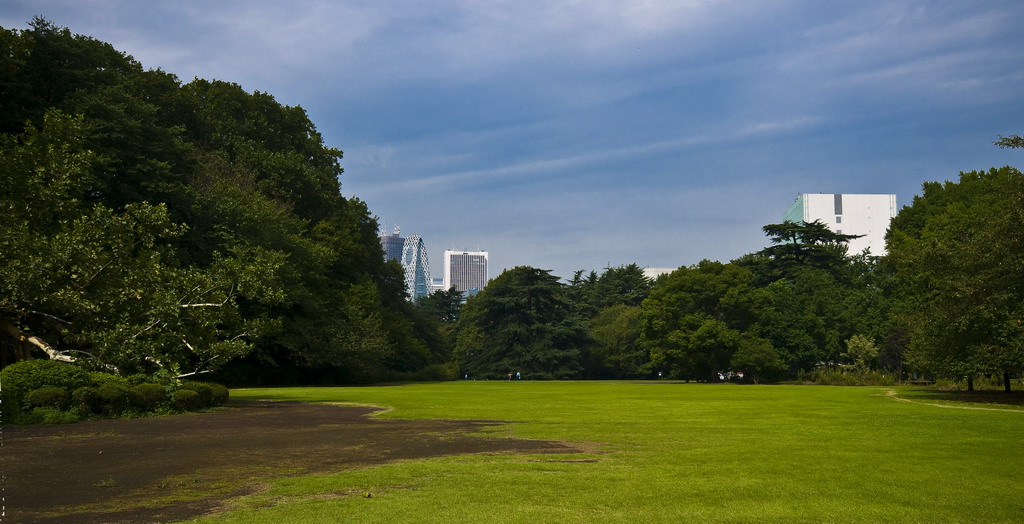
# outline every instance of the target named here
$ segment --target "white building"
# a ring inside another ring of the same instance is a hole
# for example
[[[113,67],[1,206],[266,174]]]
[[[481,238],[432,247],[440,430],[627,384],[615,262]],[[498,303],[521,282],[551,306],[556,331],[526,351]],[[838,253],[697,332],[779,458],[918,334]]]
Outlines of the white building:
[[[858,254],[869,248],[871,255],[878,256],[886,255],[885,236],[891,220],[896,214],[896,194],[818,194],[800,194],[784,215],[783,220],[806,223],[820,220],[836,233],[852,235],[865,235],[849,242],[849,255]]]
[[[488,251],[461,251],[445,250],[444,255],[444,289],[450,289],[454,287],[459,291],[469,294],[474,294],[485,286],[488,281]]]

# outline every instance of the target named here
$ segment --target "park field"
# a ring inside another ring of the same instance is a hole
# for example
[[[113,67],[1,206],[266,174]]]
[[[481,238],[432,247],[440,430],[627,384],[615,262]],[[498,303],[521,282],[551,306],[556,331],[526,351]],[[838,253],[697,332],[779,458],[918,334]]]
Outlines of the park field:
[[[378,417],[413,419],[466,419],[506,421],[487,430],[486,438],[503,437],[565,441],[580,451],[566,454],[473,454],[405,461],[323,475],[268,479],[266,490],[231,502],[224,512],[200,522],[718,522],[1024,522],[1024,409],[1018,406],[982,406],[934,400],[928,392],[906,388],[717,385],[658,382],[600,382],[466,381],[377,387],[254,389],[232,391],[233,398],[367,404],[389,408]]]

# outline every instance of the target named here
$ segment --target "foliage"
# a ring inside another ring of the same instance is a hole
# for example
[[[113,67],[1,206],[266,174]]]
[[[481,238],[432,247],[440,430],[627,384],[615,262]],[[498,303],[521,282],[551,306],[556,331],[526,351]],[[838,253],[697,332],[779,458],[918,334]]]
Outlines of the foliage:
[[[734,263],[753,271],[757,285],[769,291],[772,298],[771,303],[760,311],[756,334],[768,340],[777,350],[791,377],[795,377],[801,370],[810,370],[820,366],[837,366],[845,340],[858,333],[881,339],[898,329],[891,316],[894,292],[891,268],[885,265],[883,259],[862,254],[846,256],[845,244],[851,236],[831,233],[822,223],[807,224],[785,223],[765,226],[775,245],[757,253],[740,257]],[[901,360],[894,345],[889,358],[890,364],[898,366]]]
[[[638,378],[650,374],[649,364],[650,360],[649,351],[639,343],[641,329],[642,309],[637,305],[616,304],[601,310],[589,323],[592,342],[588,347],[585,366],[587,375],[593,378]]]
[[[199,393],[190,389],[179,389],[173,393],[171,400],[173,408],[180,411],[192,411],[200,408],[202,404],[202,400]]]
[[[88,372],[74,365],[62,362],[49,360],[31,360],[15,363],[0,370],[0,378],[2,401],[5,416],[15,419],[22,412],[26,396],[32,391],[48,387],[57,387],[72,391],[78,388],[91,385],[91,380]]]
[[[229,395],[229,391],[225,386],[216,383],[198,382],[187,381],[182,383],[177,387],[177,391],[183,391],[187,390],[196,392],[198,396],[199,407],[219,406],[227,402]]]
[[[52,360],[38,359],[19,362],[0,371],[6,420],[16,424],[39,423],[67,423],[98,414],[108,417],[164,412],[175,409],[173,399],[168,397],[168,391],[188,390],[198,395],[194,409],[225,404],[230,394],[224,385],[212,383],[184,382],[180,384],[164,381],[158,376],[140,376],[124,377],[102,372],[85,370],[76,365]],[[193,405],[188,401],[183,405]]]
[[[72,408],[84,415],[101,412],[101,408],[99,393],[97,388],[90,386],[86,386],[75,389],[72,393],[71,398]]]
[[[67,389],[60,387],[43,387],[29,392],[25,397],[24,401],[26,408],[48,407],[60,410],[66,408],[70,398]]]
[[[880,351],[877,345],[869,338],[859,334],[852,337],[846,341],[846,351],[842,356],[852,363],[857,371],[862,372],[873,370],[876,366],[876,361],[879,355]]]
[[[591,318],[604,309],[617,305],[638,306],[647,296],[654,283],[644,275],[643,269],[634,263],[628,265],[607,268],[599,275],[592,270],[585,278],[582,270],[576,272],[569,282],[568,298],[577,310],[586,317]]]
[[[819,385],[842,386],[893,386],[900,383],[899,377],[895,375],[868,370],[859,370],[855,369],[845,370],[821,368],[812,371],[799,373],[797,379],[806,383]]]
[[[150,411],[156,409],[166,398],[166,391],[164,387],[158,384],[150,383],[143,383],[132,386],[132,397],[136,402],[136,406],[144,411]]]
[[[669,377],[716,381],[719,372],[727,370],[733,354],[740,346],[746,331],[754,326],[759,312],[769,303],[770,297],[765,291],[754,286],[754,274],[747,269],[735,264],[726,264],[705,260],[694,266],[681,268],[672,273],[654,289],[642,305],[641,345],[650,351],[653,366],[658,369],[665,369]]]
[[[485,289],[467,301],[460,323],[459,346],[462,372],[476,378],[500,378],[516,371],[531,379],[558,379],[575,377],[579,371],[579,351],[585,341],[585,329],[565,298],[565,287],[548,271],[525,266],[520,266],[505,271],[489,283]]]
[[[772,344],[766,340],[751,336],[743,336],[738,348],[732,356],[729,369],[735,372],[744,372],[744,378],[756,384],[761,382],[774,380],[781,376],[785,370],[785,366],[780,358],[778,353]]]
[[[771,279],[790,277],[794,271],[806,268],[814,268],[835,271],[843,265],[847,255],[847,242],[860,236],[832,232],[822,221],[817,220],[809,223],[785,221],[781,223],[764,225],[763,230],[768,237],[772,245],[758,252],[756,256],[762,260],[765,267],[764,273],[771,275]]]
[[[460,317],[464,298],[462,293],[453,287],[447,290],[438,290],[424,297],[418,298],[416,304],[423,312],[441,322],[448,323],[457,322]]]
[[[994,144],[1002,148],[1024,148],[1024,137],[1017,135],[1004,136],[1000,135],[999,140],[995,141]]]
[[[131,389],[125,385],[109,382],[98,386],[97,391],[102,412],[109,416],[118,416],[122,414],[126,411],[133,405],[133,401]]]
[[[921,194],[893,220],[887,239],[890,263],[895,268],[904,298],[897,313],[910,330],[909,357],[918,369],[949,378],[969,377],[987,373],[1013,373],[1024,369],[1024,305],[1024,238],[1020,226],[1024,218],[1024,175],[1014,168],[1005,167],[984,172],[961,173],[958,182],[926,182]]]
[[[369,381],[386,376],[390,370],[412,371],[448,360],[450,347],[437,325],[416,314],[382,257],[375,221],[363,201],[342,197],[339,184],[341,150],[326,146],[302,107],[281,105],[269,93],[248,93],[234,83],[197,79],[184,85],[171,73],[144,69],[136,60],[104,42],[80,36],[37,17],[24,32],[0,28],[4,64],[0,72],[0,174],[6,187],[19,189],[0,193],[0,251],[6,255],[0,265],[0,333],[10,361],[45,357],[84,362],[100,370],[115,367],[123,374],[165,371],[177,376],[208,372],[233,362],[256,366],[264,376],[274,375],[276,368],[327,369],[335,381]]]

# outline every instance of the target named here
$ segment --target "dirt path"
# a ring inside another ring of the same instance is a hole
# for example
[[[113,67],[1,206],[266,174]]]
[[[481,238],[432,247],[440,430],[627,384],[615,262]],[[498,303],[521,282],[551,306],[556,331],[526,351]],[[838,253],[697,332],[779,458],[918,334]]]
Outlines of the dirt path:
[[[884,388],[883,390],[886,397],[889,397],[901,402],[914,403],[942,408],[969,410],[987,411],[1012,412],[1024,413],[1024,410],[1009,408],[991,408],[972,406],[953,405],[919,401],[905,398],[899,396],[896,390],[888,388]]]
[[[470,453],[571,453],[580,451],[560,443],[506,438],[480,438],[467,435],[497,422],[437,420],[379,420],[368,417],[374,408],[286,402],[232,401],[224,411],[135,420],[98,420],[69,425],[26,427],[6,427],[2,429],[3,522],[49,523],[136,522],[163,522],[195,517],[212,511],[229,498],[258,490],[261,482],[268,478],[345,470],[397,460]]]

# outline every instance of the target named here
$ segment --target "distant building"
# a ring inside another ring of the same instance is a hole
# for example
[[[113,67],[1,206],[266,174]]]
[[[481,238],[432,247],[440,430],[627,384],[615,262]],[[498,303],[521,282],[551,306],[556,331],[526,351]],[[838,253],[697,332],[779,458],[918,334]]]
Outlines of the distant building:
[[[438,291],[443,291],[441,290],[448,291],[444,286],[444,278],[440,277],[434,277],[432,280],[431,289],[431,293]]]
[[[427,253],[424,242],[419,235],[411,235],[404,238],[400,236],[400,229],[396,227],[393,234],[382,233],[380,238],[382,247],[385,253],[385,260],[397,260],[403,267],[405,286],[411,300],[430,295],[432,280],[430,274]]]
[[[469,295],[475,294],[487,284],[488,278],[488,251],[461,251],[445,250],[444,255],[444,278],[443,285],[444,289],[454,288]]]
[[[643,271],[644,276],[652,280],[655,280],[659,277],[673,272],[678,268],[644,268]]]
[[[404,248],[405,239],[400,236],[400,228],[396,226],[394,230],[393,234],[381,233],[380,239],[382,247],[385,253],[385,260],[396,260],[401,262],[402,255]]]
[[[848,243],[850,255],[858,254],[868,248],[873,256],[885,256],[885,236],[891,220],[896,214],[896,194],[801,194],[784,214],[783,220],[808,223],[819,220],[836,233],[865,236],[852,240]]]

